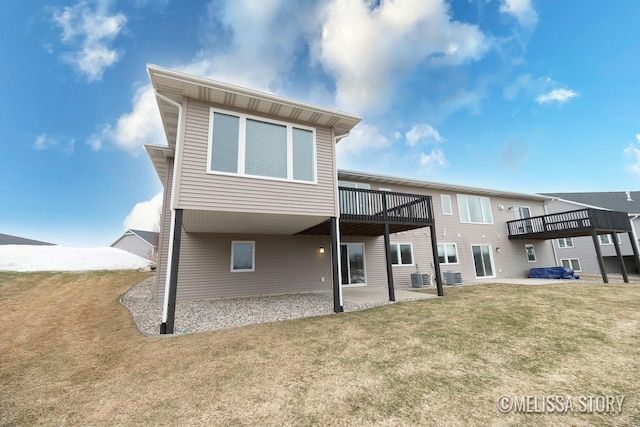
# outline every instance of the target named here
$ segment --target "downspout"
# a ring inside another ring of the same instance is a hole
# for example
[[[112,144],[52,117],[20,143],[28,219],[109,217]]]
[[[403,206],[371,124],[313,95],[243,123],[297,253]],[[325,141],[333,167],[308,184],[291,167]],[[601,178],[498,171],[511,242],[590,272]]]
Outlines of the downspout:
[[[555,261],[556,261],[556,266],[560,266],[560,264],[556,249],[556,247],[552,239],[551,241],[552,249]],[[548,216],[547,205],[546,201],[543,205],[543,208],[546,216],[547,214]],[[551,202],[552,202],[558,199],[555,198],[552,198]]]
[[[341,264],[341,245],[340,222],[340,202],[337,165],[336,148],[338,141],[344,138],[349,136],[349,132],[339,135],[334,135],[333,140],[334,140],[333,144],[334,160],[335,162],[334,175],[336,190],[337,212],[337,256],[338,264],[337,262],[338,277],[340,281],[342,277]],[[342,308],[344,306],[342,286],[340,282],[339,287],[339,303]],[[332,133],[334,132],[335,128],[332,128]]]
[[[634,224],[634,222],[633,221],[640,217],[640,214],[635,214],[630,220],[631,227],[632,229],[632,233],[634,237],[634,239],[636,243],[638,242],[638,238]]]
[[[165,287],[162,319],[162,323],[166,323],[168,314],[169,292],[172,260],[173,256],[173,249],[175,234],[175,210],[177,195],[176,187],[177,181],[177,165],[179,165],[179,159],[181,143],[183,110],[181,104],[161,94],[155,88],[154,91],[157,97],[178,108],[178,120],[174,161],[170,205],[171,217],[167,264],[165,283]]]

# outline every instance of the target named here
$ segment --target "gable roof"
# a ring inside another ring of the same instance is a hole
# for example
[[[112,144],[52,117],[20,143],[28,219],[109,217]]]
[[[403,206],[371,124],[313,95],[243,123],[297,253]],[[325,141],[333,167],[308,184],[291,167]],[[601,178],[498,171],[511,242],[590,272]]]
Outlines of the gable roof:
[[[407,185],[439,191],[445,191],[477,195],[514,198],[528,200],[547,201],[551,199],[550,197],[538,194],[519,193],[497,190],[459,185],[441,183],[405,178],[366,173],[353,171],[338,170],[338,179],[343,180],[360,180],[385,184]]]
[[[619,192],[584,192],[562,193],[540,193],[547,196],[561,199],[566,201],[575,202],[580,204],[609,210],[634,214],[640,214],[640,191],[621,191]]]
[[[33,245],[52,246],[56,244],[36,240],[5,234],[0,233],[0,245]]]
[[[153,247],[157,247],[159,237],[159,233],[157,232],[146,231],[142,230],[128,229],[111,245],[112,247],[121,240],[125,237],[131,235],[135,235],[146,243]]]

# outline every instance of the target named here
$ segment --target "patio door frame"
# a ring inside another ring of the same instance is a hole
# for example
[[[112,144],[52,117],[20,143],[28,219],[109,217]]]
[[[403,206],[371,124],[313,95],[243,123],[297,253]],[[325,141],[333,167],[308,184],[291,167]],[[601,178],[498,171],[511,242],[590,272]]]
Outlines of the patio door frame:
[[[497,277],[496,274],[495,264],[493,256],[492,246],[489,244],[471,244],[471,252],[474,270],[475,277],[478,279],[493,278]],[[487,247],[489,256],[490,266],[493,274],[491,275],[478,276],[476,268],[476,262],[475,258],[474,247],[480,247],[481,260],[485,274],[486,274],[486,266],[484,261],[484,257],[482,257],[482,247]]]
[[[359,287],[366,286],[367,281],[366,278],[366,263],[365,246],[363,242],[340,242],[341,259],[342,265],[341,267],[342,277],[340,278],[342,287]],[[351,283],[351,270],[349,249],[349,245],[360,245],[362,248],[362,255],[364,282],[362,283]],[[343,277],[345,276],[345,272],[348,279],[350,280],[348,284],[343,283]],[[343,252],[343,246],[347,253],[346,257],[342,256]],[[348,271],[344,271],[346,265]],[[343,262],[346,258],[346,264]]]

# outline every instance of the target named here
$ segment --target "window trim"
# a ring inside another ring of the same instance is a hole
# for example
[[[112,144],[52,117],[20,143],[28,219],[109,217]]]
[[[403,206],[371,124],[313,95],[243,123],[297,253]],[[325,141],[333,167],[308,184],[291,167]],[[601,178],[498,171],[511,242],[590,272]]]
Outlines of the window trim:
[[[442,194],[440,195],[441,201],[441,206],[442,214],[445,215],[449,215],[447,216],[453,215],[453,209],[452,205],[451,196],[447,194]],[[445,204],[444,200],[448,199],[449,212],[445,212]]]
[[[290,182],[311,185],[318,185],[318,170],[317,137],[316,128],[262,117],[219,108],[210,107],[209,112],[207,150],[207,161],[205,169],[207,174],[216,175],[258,179],[285,182]],[[248,174],[245,173],[246,141],[246,121],[247,119],[286,127],[287,143],[287,178],[272,177]],[[213,129],[214,113],[218,113],[238,117],[239,119],[237,173],[217,171],[211,169],[211,165],[213,146]],[[312,132],[313,146],[313,170],[314,180],[310,181],[293,179],[293,128],[295,128]]]
[[[598,236],[600,245],[605,246],[612,245],[614,244],[612,239],[611,238],[610,233],[606,234],[602,234]],[[616,235],[616,239],[619,245],[620,243],[621,245],[621,240],[620,235],[619,233],[613,233]],[[603,243],[602,240],[602,236],[607,236],[609,241],[608,243]]]
[[[392,266],[401,266],[399,267],[414,266],[415,264],[415,258],[413,248],[413,244],[409,242],[393,242],[389,244],[391,247],[395,246],[397,247],[398,259],[399,263],[393,263],[392,261]],[[402,263],[401,251],[400,250],[400,245],[409,245],[409,246],[411,250],[411,258],[412,263],[408,264],[406,264]]]
[[[459,219],[461,223],[470,224],[494,224],[493,216],[490,199],[489,197],[466,194],[456,194],[457,199],[459,214]],[[469,197],[478,198],[480,202],[481,212],[483,218],[483,222],[477,222],[471,221],[471,217],[469,209],[468,199]],[[481,206],[483,206],[482,201],[483,199],[487,201],[486,205],[488,208],[488,213],[490,217],[488,223],[485,217],[485,213]],[[464,221],[462,213],[463,212],[463,208],[466,209],[467,216],[469,219],[469,221]],[[464,199],[464,203],[461,203],[461,199],[465,198]]]
[[[448,258],[446,250],[446,246],[444,251],[445,253],[445,257],[444,255],[445,261],[443,262],[439,262],[440,265],[456,265],[460,264],[459,254],[458,252],[457,243],[451,242],[439,242],[436,246],[445,245],[453,245],[455,249],[456,262],[452,263],[453,262],[448,262]],[[436,255],[438,253],[436,248]]]
[[[470,245],[471,251],[471,255],[472,265],[475,264],[475,260],[474,256],[473,251],[474,246],[479,246],[482,251],[482,246],[488,247],[488,251],[490,259],[490,266],[492,270],[493,275],[489,276],[478,276],[476,271],[475,266],[473,266],[474,274],[476,279],[497,278],[497,274],[494,257],[492,245],[487,243],[474,243]],[[485,267],[485,273],[486,271],[486,266],[482,265]],[[484,259],[483,262],[484,265]]]
[[[564,249],[573,248],[575,247],[572,237],[567,237],[565,238],[560,238],[556,239],[557,241],[558,248]],[[571,245],[567,245],[567,239],[570,239],[571,243]],[[564,241],[565,246],[560,245],[560,241]]]
[[[562,264],[563,261],[568,261],[569,264],[571,269],[575,272],[581,272],[581,265],[579,258],[563,258],[561,259],[560,260],[560,266],[565,267]],[[573,269],[572,264],[572,261],[576,261],[578,265],[580,268],[578,269]]]
[[[253,272],[255,271],[255,241],[237,240],[233,240],[231,243],[231,253],[230,272],[234,273]],[[252,246],[252,269],[234,269],[234,247],[237,242],[243,244],[250,243]]]
[[[532,263],[537,262],[537,256],[535,252],[535,248],[534,244],[525,244],[525,254],[528,261],[528,262]],[[533,260],[530,259],[528,250],[529,246],[532,250],[533,258]]]

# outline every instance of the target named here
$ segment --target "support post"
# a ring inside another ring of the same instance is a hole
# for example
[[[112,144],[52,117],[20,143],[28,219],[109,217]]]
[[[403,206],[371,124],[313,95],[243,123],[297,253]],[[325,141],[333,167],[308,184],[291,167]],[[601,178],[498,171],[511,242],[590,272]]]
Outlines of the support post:
[[[629,283],[628,275],[624,261],[618,241],[616,233],[611,233],[610,235],[613,240],[614,246],[616,251],[616,255],[621,266],[623,278],[624,283]]]
[[[640,254],[638,250],[637,242],[635,239],[634,234],[631,230],[628,234],[633,252],[634,256],[634,260],[636,268],[638,274],[640,274]]]
[[[599,239],[595,229],[592,229],[591,233],[594,244],[595,249],[598,262],[602,277],[604,283],[609,283],[606,271],[604,265]]]
[[[179,261],[182,225],[183,209],[175,209],[173,248],[169,273],[170,275],[169,289],[168,296],[167,317],[166,322],[161,324],[161,334],[174,334],[174,328],[175,312],[177,289],[177,284]]]
[[[444,296],[443,291],[442,280],[437,249],[437,244],[436,231],[435,224],[430,226],[430,232],[432,251],[434,267],[436,278],[436,282],[437,292],[438,296]]]
[[[340,256],[339,233],[339,219],[335,217],[330,217],[331,239],[332,275],[334,312],[339,313],[344,311],[342,300],[341,286],[340,267]]]
[[[395,301],[395,295],[392,264],[391,251],[389,231],[389,223],[384,223],[384,238],[386,261],[387,279],[388,285],[389,301]],[[397,255],[400,256],[400,254]]]

